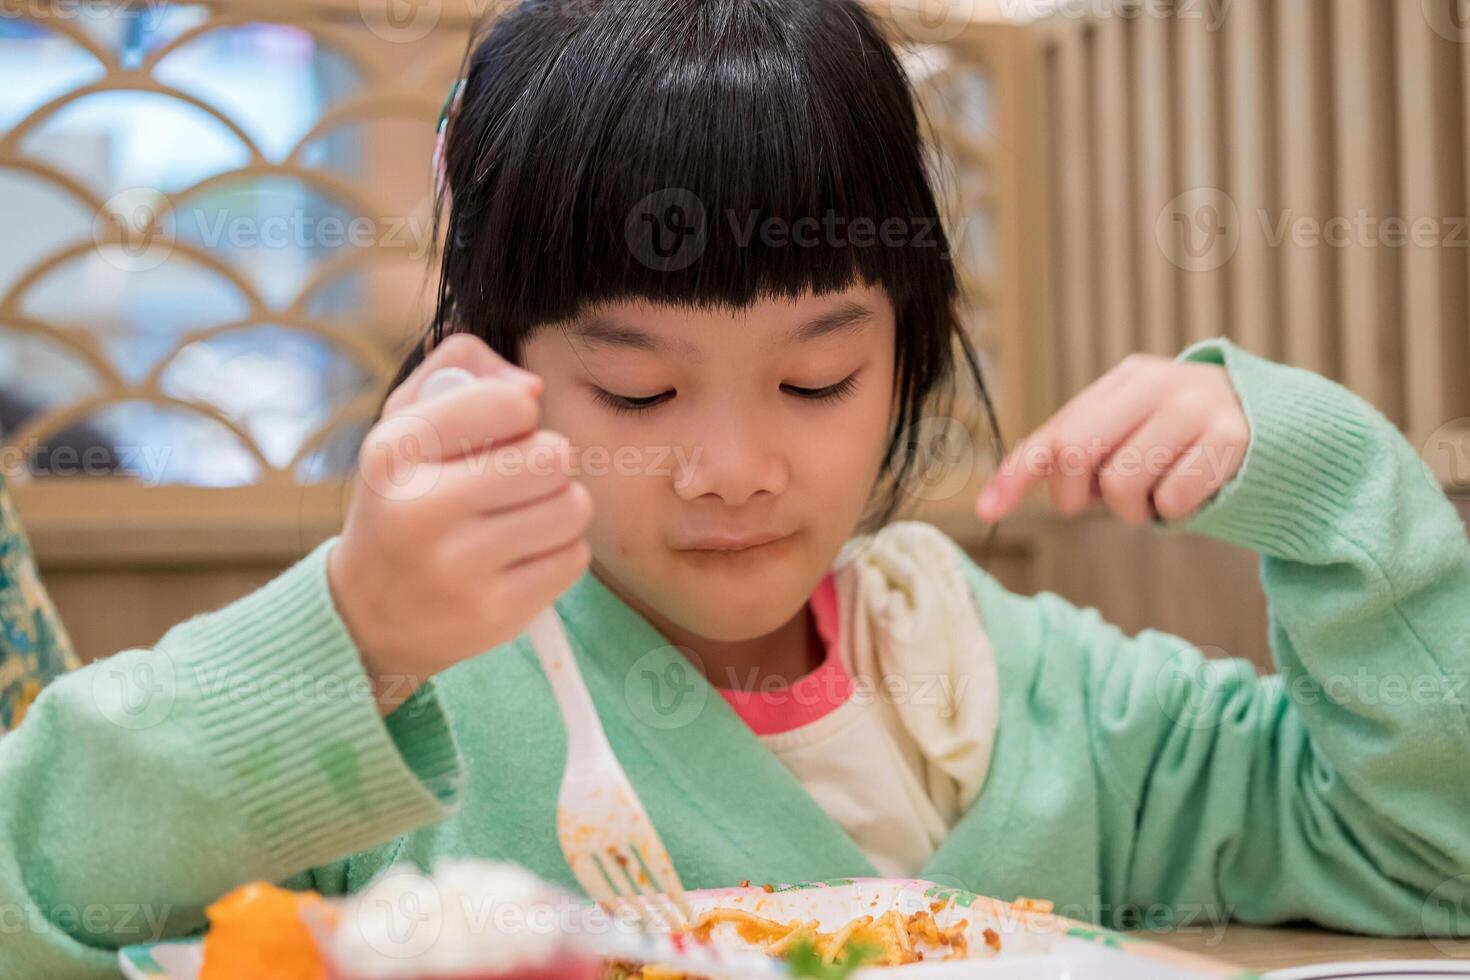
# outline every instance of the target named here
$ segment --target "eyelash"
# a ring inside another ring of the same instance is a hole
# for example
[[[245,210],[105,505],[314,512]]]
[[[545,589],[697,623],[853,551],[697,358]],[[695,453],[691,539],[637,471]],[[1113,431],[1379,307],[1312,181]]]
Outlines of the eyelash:
[[[596,387],[591,390],[598,401],[620,414],[640,414],[651,410],[667,399],[663,394],[644,399],[631,399],[616,395]],[[845,379],[833,385],[818,389],[805,389],[792,386],[782,386],[782,388],[797,397],[813,401],[836,401],[850,394],[856,387],[856,372]]]

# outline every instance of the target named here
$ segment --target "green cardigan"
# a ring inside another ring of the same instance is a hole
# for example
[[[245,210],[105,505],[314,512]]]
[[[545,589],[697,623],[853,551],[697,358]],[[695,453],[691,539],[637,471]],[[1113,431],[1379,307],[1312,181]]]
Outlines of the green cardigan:
[[[1132,638],[1054,594],[1013,595],[958,550],[998,660],[1002,711],[993,761],[982,793],[923,871],[923,877],[995,896],[1051,898],[1064,913],[1114,926],[1310,920],[1369,933],[1465,934],[1470,896],[1470,691],[1470,545],[1458,516],[1414,451],[1380,414],[1336,384],[1211,340],[1180,356],[1226,364],[1253,427],[1243,471],[1192,519],[1162,532],[1198,531],[1260,551],[1278,676],[1262,679],[1245,660],[1207,662],[1186,641],[1151,630]],[[265,879],[336,894],[358,889],[392,861],[474,856],[510,859],[574,888],[553,831],[565,739],[554,702],[525,636],[443,673],[385,722],[378,717],[352,642],[332,606],[323,567],[329,543],[254,595],[173,628],[154,649],[130,651],[56,681],[0,751],[0,976],[113,976],[112,947],[200,930],[204,904],[246,880]],[[862,852],[653,628],[588,573],[557,604],[610,739],[690,888],[874,874]]]

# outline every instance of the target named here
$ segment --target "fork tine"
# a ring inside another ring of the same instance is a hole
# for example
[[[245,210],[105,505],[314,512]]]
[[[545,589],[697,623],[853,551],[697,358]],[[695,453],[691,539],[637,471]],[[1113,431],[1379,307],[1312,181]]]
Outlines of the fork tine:
[[[664,924],[648,905],[646,899],[640,896],[625,896],[620,899],[622,905],[632,908],[636,914],[643,932],[648,933],[659,933],[664,931]]]
[[[694,929],[694,909],[689,908],[689,899],[684,898],[684,890],[677,886],[670,889],[656,880],[657,889],[669,898],[669,907],[679,913],[679,929],[685,930]]]
[[[625,897],[636,903],[650,920],[655,920],[661,932],[673,932],[680,928],[678,920],[668,915],[667,909],[673,906],[656,908],[649,899],[664,897],[657,892],[652,873],[635,845],[629,844],[626,849],[632,856],[622,850],[613,849],[611,856],[621,873],[620,886],[626,881]]]
[[[639,900],[651,914],[656,911],[662,932],[670,934],[685,931],[688,926],[682,914],[671,902],[663,901],[666,896],[653,892],[653,886],[649,885],[646,892],[640,893]]]
[[[589,897],[614,917],[614,927],[621,917],[623,909],[631,908],[638,921],[641,932],[648,932],[648,927],[657,924],[644,909],[631,899],[597,852],[587,851],[578,855],[578,860],[572,861],[572,873]]]
[[[647,891],[666,898],[670,911],[679,913],[673,921],[676,928],[686,930],[691,927],[694,918],[677,875],[674,871],[671,859],[656,837],[649,848],[652,861],[648,861],[635,843],[628,846],[647,884]]]

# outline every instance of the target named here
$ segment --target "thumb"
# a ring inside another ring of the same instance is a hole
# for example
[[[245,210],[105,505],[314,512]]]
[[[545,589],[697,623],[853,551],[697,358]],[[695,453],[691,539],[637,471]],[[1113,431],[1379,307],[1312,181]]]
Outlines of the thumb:
[[[542,387],[541,377],[509,362],[480,338],[467,334],[453,334],[440,342],[424,361],[386,401],[384,414],[388,415],[427,398],[445,394],[454,387],[467,381],[501,379],[520,382],[534,395],[539,395]],[[424,387],[431,378],[448,369],[455,372],[437,380],[433,393],[424,392]]]

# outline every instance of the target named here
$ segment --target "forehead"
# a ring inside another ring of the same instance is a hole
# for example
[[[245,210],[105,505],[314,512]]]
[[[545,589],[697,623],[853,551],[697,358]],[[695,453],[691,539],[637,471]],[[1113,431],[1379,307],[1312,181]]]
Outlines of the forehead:
[[[673,355],[693,359],[715,356],[735,345],[773,350],[826,341],[852,339],[882,326],[893,317],[892,305],[883,289],[863,286],[821,295],[808,294],[794,299],[764,299],[739,309],[678,306],[635,300],[598,304],[562,325],[566,334],[580,350],[621,350]]]

